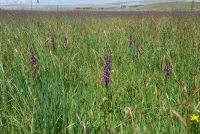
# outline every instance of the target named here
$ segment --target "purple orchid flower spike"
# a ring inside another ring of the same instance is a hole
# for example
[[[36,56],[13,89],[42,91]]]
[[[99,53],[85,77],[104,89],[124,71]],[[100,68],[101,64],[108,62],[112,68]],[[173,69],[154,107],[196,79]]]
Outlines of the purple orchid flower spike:
[[[33,78],[34,80],[36,76],[37,66],[37,60],[32,48],[30,50],[30,56],[31,54],[30,59],[30,63],[32,67],[32,70]]]
[[[129,41],[129,47],[132,48],[133,43],[132,34],[130,34]]]
[[[105,63],[104,64],[103,77],[104,84],[107,89],[110,81],[110,78],[111,64],[110,58],[107,53],[106,55],[105,53],[104,57]]]
[[[64,48],[66,48],[68,43],[68,39],[65,35],[64,40]]]
[[[170,74],[171,68],[170,64],[169,63],[165,66],[164,71],[165,78],[168,78]]]

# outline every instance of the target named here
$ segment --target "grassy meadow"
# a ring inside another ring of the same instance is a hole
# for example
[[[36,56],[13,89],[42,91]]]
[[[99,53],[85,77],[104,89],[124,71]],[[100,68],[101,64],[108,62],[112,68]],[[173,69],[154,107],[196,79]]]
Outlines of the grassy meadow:
[[[119,134],[175,134],[200,133],[200,124],[199,119],[190,120],[193,113],[196,117],[200,114],[200,15],[185,15],[181,16],[165,15],[158,15],[154,14],[145,16],[99,16],[81,17],[81,13],[76,16],[64,16],[60,17],[52,16],[42,16],[16,17],[8,14],[0,17],[0,129],[0,133],[5,134],[15,133],[36,134],[60,134],[65,133],[74,134],[78,133],[89,134],[106,133]],[[103,80],[104,58],[105,54],[109,55],[111,63],[110,80],[107,89]],[[165,75],[165,68],[169,64],[168,75]]]

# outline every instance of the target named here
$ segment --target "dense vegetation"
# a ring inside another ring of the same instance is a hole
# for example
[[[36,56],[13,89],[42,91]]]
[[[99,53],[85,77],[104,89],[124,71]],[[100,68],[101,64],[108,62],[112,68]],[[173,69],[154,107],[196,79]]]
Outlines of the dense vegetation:
[[[191,121],[191,114],[198,116],[200,111],[200,19],[197,15],[180,16],[162,15],[137,16],[129,17],[124,16],[96,17],[82,17],[76,16],[72,17],[17,17],[8,14],[0,17],[0,118],[0,132],[7,134],[8,133],[136,133],[180,133],[180,134],[200,131],[198,119]],[[104,59],[105,54],[109,58],[111,67],[110,72],[108,86],[105,85],[103,75],[107,63]]]

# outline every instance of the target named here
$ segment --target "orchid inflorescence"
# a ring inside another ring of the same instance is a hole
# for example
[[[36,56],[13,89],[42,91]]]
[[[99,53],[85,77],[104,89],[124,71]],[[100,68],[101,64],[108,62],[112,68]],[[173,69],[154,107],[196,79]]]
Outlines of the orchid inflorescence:
[[[111,64],[110,56],[107,54],[105,54],[104,57],[104,62],[105,60],[104,66],[103,75],[103,79],[105,87],[108,88],[109,82],[110,82],[110,78]]]
[[[164,69],[164,74],[165,78],[168,78],[170,74],[171,67],[170,64],[167,64]]]
[[[30,63],[32,67],[33,79],[35,79],[36,75],[37,66],[37,62],[36,55],[34,53],[32,47],[30,50],[30,56],[31,54],[30,59]]]

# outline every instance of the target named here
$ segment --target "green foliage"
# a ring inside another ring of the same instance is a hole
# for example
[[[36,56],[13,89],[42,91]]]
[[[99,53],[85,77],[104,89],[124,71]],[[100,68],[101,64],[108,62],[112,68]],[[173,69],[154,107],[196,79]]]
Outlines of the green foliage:
[[[196,106],[200,101],[200,24],[200,18],[196,16],[176,17],[168,16],[152,17],[137,17],[131,18],[121,17],[89,18],[68,17],[56,18],[9,18],[1,17],[0,20],[0,92],[0,132],[4,134],[11,133],[123,133],[186,133],[190,131],[191,127],[190,115],[200,109]],[[107,90],[102,83],[102,77],[104,57],[104,51],[107,51],[111,56],[112,67],[111,78],[111,82]],[[32,76],[32,68],[30,62],[30,49],[32,47],[37,59],[37,71],[35,81]],[[135,47],[129,48],[129,36],[131,32],[133,39],[133,46],[138,45],[141,52],[137,56],[135,53]],[[165,79],[163,69],[168,62],[171,66],[170,78]],[[57,48],[55,53],[53,52],[49,37],[54,34]],[[68,45],[64,49],[64,36],[68,38]]]

